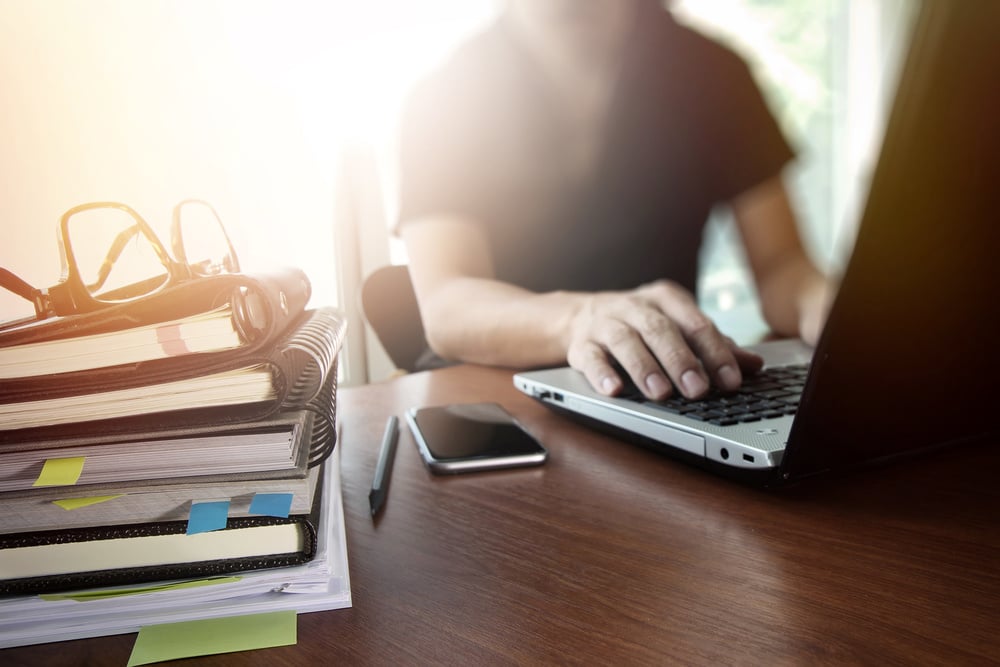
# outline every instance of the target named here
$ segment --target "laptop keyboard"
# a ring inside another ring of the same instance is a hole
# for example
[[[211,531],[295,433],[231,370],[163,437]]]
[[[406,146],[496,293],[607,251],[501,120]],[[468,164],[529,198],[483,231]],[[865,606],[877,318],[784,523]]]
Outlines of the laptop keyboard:
[[[764,369],[752,375],[745,376],[739,389],[734,392],[724,392],[714,389],[702,399],[693,400],[677,395],[662,401],[652,401],[643,396],[634,385],[628,387],[620,397],[632,400],[676,414],[717,425],[726,426],[794,414],[798,406],[808,369],[808,364],[798,364]]]

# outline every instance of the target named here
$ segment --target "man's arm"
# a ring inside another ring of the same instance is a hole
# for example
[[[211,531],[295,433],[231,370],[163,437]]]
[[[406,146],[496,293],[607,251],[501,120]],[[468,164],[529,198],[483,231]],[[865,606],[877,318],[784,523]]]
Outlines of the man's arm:
[[[410,262],[410,271],[419,303],[428,341],[433,350],[444,358],[499,366],[526,367],[564,363],[569,323],[579,305],[579,297],[568,293],[537,294],[496,280],[490,251],[483,233],[474,225],[457,218],[436,217],[411,222],[402,226],[401,235],[405,242]]]
[[[564,292],[535,293],[497,280],[486,239],[476,225],[461,219],[441,217],[416,220],[403,225],[401,232],[409,253],[411,273],[430,345],[442,357],[470,362],[515,367],[527,367],[567,363],[583,372],[596,390],[612,395],[625,386],[611,363],[616,360],[636,384],[649,398],[662,399],[674,392],[671,381],[689,398],[706,393],[710,382],[731,390],[740,385],[743,370],[753,370],[761,365],[759,357],[743,351],[719,333],[712,322],[697,308],[693,296],[677,285],[662,281],[623,292]]]
[[[785,336],[798,336],[815,345],[821,331],[835,289],[832,282],[820,272],[808,256],[803,246],[789,198],[779,175],[750,189],[733,200],[732,207],[757,286],[764,318],[774,333]]]

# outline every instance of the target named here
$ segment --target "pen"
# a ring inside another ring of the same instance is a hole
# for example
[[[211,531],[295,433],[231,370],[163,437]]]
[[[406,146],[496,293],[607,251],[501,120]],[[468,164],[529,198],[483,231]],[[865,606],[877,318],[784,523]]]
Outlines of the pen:
[[[393,415],[388,419],[382,441],[371,490],[369,496],[372,517],[378,513],[384,504],[386,497],[393,459],[396,447],[398,432],[398,418]]]

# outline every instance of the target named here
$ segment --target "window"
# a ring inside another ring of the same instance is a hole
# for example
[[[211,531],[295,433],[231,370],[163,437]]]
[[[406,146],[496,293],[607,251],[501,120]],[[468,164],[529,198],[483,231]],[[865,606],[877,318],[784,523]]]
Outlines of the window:
[[[798,157],[785,175],[807,249],[822,269],[837,273],[848,258],[873,159],[877,155],[882,118],[893,88],[902,45],[915,12],[915,3],[898,0],[815,0],[806,4],[793,0],[678,0],[673,6],[678,19],[730,46],[747,60]],[[740,342],[753,342],[767,332],[731,216],[724,208],[714,213],[705,235],[698,300],[724,330]]]

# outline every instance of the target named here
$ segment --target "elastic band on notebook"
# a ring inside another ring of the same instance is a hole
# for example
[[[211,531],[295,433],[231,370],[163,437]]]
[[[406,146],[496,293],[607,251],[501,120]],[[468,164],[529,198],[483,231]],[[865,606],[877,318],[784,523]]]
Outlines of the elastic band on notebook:
[[[181,336],[179,324],[172,324],[156,328],[157,341],[167,356],[177,356],[190,353],[190,352]]]

